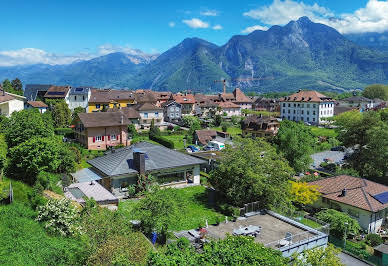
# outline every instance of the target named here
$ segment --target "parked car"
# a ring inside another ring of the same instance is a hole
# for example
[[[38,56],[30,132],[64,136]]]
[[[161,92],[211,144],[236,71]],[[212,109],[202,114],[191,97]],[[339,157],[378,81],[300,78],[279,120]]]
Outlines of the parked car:
[[[337,147],[333,147],[332,146],[331,151],[340,151],[344,152],[345,151],[345,147],[343,146],[335,146]]]
[[[213,151],[216,149],[212,146],[208,145],[204,147],[203,150],[206,151]]]
[[[221,150],[225,148],[225,144],[217,141],[209,141],[208,146],[210,146],[214,147],[215,150]]]
[[[194,153],[200,151],[199,148],[193,145],[189,145],[186,149],[187,152],[191,152]]]

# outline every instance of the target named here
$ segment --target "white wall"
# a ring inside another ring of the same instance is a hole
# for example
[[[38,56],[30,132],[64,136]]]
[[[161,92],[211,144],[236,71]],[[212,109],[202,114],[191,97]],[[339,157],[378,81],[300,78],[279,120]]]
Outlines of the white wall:
[[[322,122],[322,118],[331,117],[334,115],[334,102],[327,102],[323,103],[315,102],[280,102],[281,110],[281,117],[288,120],[297,121],[301,121],[318,124],[318,123]],[[320,114],[322,110],[322,115]]]
[[[18,99],[14,99],[0,104],[0,113],[8,117],[14,112],[16,111],[20,111],[24,109],[24,101]]]

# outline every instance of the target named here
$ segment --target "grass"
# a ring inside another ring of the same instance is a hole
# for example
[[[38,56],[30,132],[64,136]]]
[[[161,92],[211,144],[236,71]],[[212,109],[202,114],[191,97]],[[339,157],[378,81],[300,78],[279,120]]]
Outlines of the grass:
[[[228,127],[227,129],[227,133],[232,134],[230,135],[235,135],[242,134],[242,132],[241,128],[237,127]],[[221,131],[222,131],[222,127],[215,127],[211,128],[212,130]]]
[[[304,218],[303,217],[300,221],[300,223],[304,224],[305,225],[315,229],[323,226],[318,223],[312,220]]]
[[[182,203],[183,208],[181,208],[177,214],[172,220],[170,224],[170,230],[176,231],[183,230],[187,230],[195,228],[198,228],[199,224],[204,225],[207,219],[209,224],[213,224],[216,223],[217,217],[222,220],[225,219],[223,215],[207,205],[208,200],[205,191],[206,188],[202,186],[196,186],[180,189],[176,189],[177,195],[176,200]],[[123,201],[119,203],[119,211],[129,219],[135,219],[138,218],[134,216],[132,211],[138,202],[133,200],[129,200],[127,201]]]
[[[310,126],[312,132],[314,136],[319,137],[319,136],[330,137],[337,137],[338,133],[333,129],[324,128],[320,128],[316,126]]]
[[[8,178],[3,177],[3,180],[1,180],[5,183],[7,190],[9,187],[10,182],[12,182],[13,193],[14,201],[23,203],[28,204],[30,204],[30,202],[28,198],[28,193],[32,191],[32,187],[20,181],[8,179]]]
[[[184,148],[184,141],[185,135],[181,134],[182,135],[172,135],[162,136],[165,138],[170,140],[174,142],[174,148],[178,150],[183,150]]]

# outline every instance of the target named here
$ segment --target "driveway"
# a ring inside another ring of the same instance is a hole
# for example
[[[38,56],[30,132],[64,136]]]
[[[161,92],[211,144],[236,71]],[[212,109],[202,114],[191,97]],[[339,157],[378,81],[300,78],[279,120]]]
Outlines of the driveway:
[[[311,156],[313,160],[312,168],[316,169],[321,167],[319,166],[323,161],[324,163],[324,159],[328,159],[328,158],[334,161],[334,163],[340,163],[343,161],[345,154],[345,152],[337,151],[323,151],[325,152],[321,152],[313,154]]]
[[[347,266],[368,266],[371,264],[368,264],[353,257],[342,252],[337,256],[340,258],[341,262]]]

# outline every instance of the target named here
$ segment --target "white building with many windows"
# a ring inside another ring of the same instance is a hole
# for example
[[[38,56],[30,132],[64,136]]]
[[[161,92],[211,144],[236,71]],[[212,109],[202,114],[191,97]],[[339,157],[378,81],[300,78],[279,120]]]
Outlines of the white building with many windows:
[[[332,117],[334,114],[334,100],[316,91],[303,91],[299,90],[298,92],[291,95],[285,97],[280,100],[281,118],[294,121],[301,121],[313,124],[319,124],[325,121],[325,118]]]

